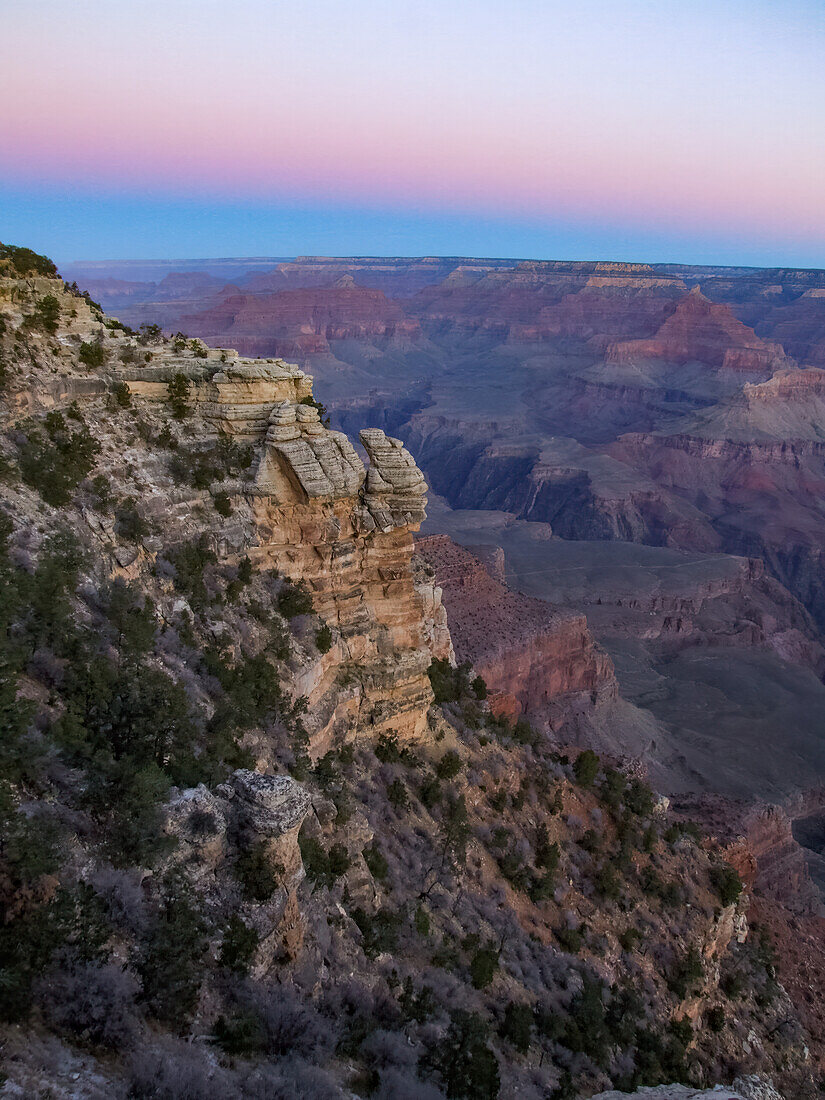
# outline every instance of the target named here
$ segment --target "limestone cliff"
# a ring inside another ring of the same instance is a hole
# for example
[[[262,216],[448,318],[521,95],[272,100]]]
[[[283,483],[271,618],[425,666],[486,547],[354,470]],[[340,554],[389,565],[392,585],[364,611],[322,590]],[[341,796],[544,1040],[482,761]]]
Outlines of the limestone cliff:
[[[334,738],[391,730],[408,739],[422,735],[431,694],[426,672],[430,659],[421,599],[415,589],[411,566],[414,533],[424,518],[426,482],[400,441],[375,428],[361,432],[361,442],[369,460],[367,468],[346,435],[325,428],[312,401],[312,380],[299,369],[280,360],[244,360],[231,351],[213,350],[208,353],[215,365],[154,360],[151,368],[120,371],[135,396],[165,401],[169,383],[182,367],[191,381],[189,393],[207,436],[218,433],[253,445],[257,458],[251,483],[226,482],[225,490],[250,519],[250,532],[240,551],[224,546],[227,557],[248,555],[254,565],[279,572],[308,586],[316,610],[333,631],[334,647],[328,659],[314,664],[296,678],[296,690],[308,699],[312,753],[324,754]]]

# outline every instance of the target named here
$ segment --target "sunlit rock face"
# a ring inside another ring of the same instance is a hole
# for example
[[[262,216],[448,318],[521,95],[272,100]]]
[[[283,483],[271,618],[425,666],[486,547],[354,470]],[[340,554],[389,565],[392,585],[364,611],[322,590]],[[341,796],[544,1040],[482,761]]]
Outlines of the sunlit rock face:
[[[419,737],[424,731],[431,693],[426,671],[431,658],[426,643],[422,603],[415,589],[412,570],[413,535],[424,518],[426,482],[402,443],[377,430],[363,431],[361,439],[370,461],[367,469],[345,434],[327,430],[320,422],[316,408],[284,402],[274,407],[251,502],[257,539],[248,554],[259,566],[273,568],[309,586],[317,612],[335,629],[336,646],[328,661],[307,671],[306,682],[298,684],[310,700],[312,753],[324,753],[335,737],[390,730],[405,738]]]
[[[257,568],[275,570],[309,588],[315,609],[333,631],[333,644],[328,653],[295,670],[295,692],[308,698],[310,716],[307,720],[312,755],[324,754],[336,738],[361,737],[390,729],[403,738],[416,738],[425,731],[431,691],[426,671],[430,661],[422,595],[416,592],[412,571],[413,535],[425,517],[426,481],[402,442],[375,428],[360,433],[366,465],[345,433],[328,430],[312,400],[312,380],[296,367],[279,360],[245,361],[233,351],[209,348],[207,363],[176,362],[171,355],[147,368],[122,371],[134,397],[164,401],[171,379],[182,369],[190,381],[189,397],[209,432],[252,446],[256,458],[252,483],[226,483],[226,489],[251,521],[241,537],[218,548],[227,557],[248,555]]]

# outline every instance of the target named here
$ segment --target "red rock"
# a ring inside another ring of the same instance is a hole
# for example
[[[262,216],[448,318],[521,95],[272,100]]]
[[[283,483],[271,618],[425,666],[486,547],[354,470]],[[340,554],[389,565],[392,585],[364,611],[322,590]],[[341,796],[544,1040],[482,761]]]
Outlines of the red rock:
[[[208,309],[200,313],[180,316],[180,325],[185,332],[197,332],[204,340],[229,344],[243,354],[261,356],[304,356],[329,352],[329,340],[382,338],[414,338],[419,332],[418,322],[405,318],[399,305],[379,291],[355,286],[345,286],[279,291],[273,293],[247,294],[233,288]]]
[[[457,660],[470,661],[489,687],[493,712],[513,717],[546,714],[548,706],[570,695],[586,693],[597,699],[615,698],[617,691],[611,660],[593,640],[583,614],[556,609],[543,600],[521,595],[491,576],[480,560],[446,536],[438,535],[419,539],[417,551],[434,567],[437,583],[441,586]]]
[[[613,343],[606,349],[606,361],[619,363],[645,359],[658,359],[673,363],[701,362],[710,366],[759,373],[768,373],[787,362],[781,345],[761,340],[753,331],[736,319],[727,305],[710,302],[696,286],[678,302],[676,308],[651,339],[640,339]]]

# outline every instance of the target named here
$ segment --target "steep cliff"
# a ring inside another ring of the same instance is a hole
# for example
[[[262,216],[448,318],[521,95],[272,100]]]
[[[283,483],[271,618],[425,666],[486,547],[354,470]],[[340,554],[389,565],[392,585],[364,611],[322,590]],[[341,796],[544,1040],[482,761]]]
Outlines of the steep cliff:
[[[432,536],[418,540],[417,549],[434,568],[437,582],[442,587],[449,628],[458,661],[469,661],[487,683],[494,711],[516,717],[522,713],[534,721],[551,718],[555,705],[574,695],[586,695],[593,706],[616,697],[617,689],[611,662],[590,636],[584,616],[556,609],[544,601],[524,596],[510,589],[484,566],[478,557],[445,536]]]

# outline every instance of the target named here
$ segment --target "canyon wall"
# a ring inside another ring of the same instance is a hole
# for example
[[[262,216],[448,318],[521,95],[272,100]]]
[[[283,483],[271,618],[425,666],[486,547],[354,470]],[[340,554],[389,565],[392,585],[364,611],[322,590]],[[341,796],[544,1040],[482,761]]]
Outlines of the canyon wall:
[[[590,636],[584,616],[553,608],[544,601],[520,595],[491,574],[479,558],[445,536],[431,536],[417,540],[418,551],[433,567],[442,591],[457,661],[469,661],[486,682],[494,710],[514,718],[521,714],[534,719],[550,718],[554,705],[580,694],[594,706],[616,698],[617,689],[611,661]]]

